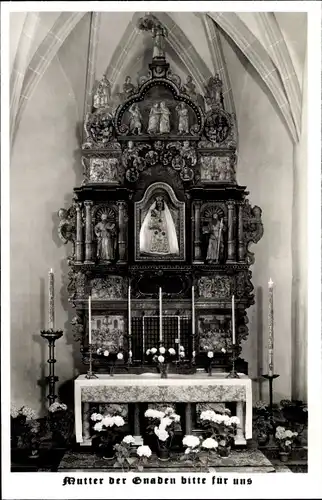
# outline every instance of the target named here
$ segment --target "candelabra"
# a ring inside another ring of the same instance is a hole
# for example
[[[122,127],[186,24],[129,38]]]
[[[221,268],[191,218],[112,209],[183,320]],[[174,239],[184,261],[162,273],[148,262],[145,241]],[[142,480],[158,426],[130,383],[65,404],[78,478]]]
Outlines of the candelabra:
[[[235,365],[237,357],[238,346],[235,344],[233,344],[232,347],[232,358],[231,356],[232,365],[230,373],[228,374],[226,378],[240,378],[237,372],[236,373]]]
[[[55,341],[62,337],[64,331],[60,330],[55,331],[53,330],[45,330],[41,332],[41,336],[48,341],[49,349],[49,358],[47,361],[49,365],[49,375],[45,378],[49,386],[49,393],[47,397],[50,405],[55,402],[57,396],[55,393],[55,383],[59,380],[57,376],[55,376],[55,371],[54,366],[56,362],[54,355]]]
[[[84,376],[88,379],[98,378],[93,371],[93,355],[92,357],[93,351],[93,345],[91,344],[89,344],[89,368],[86,375]]]
[[[273,383],[274,379],[278,378],[279,376],[278,374],[274,374],[271,373],[263,375],[263,378],[267,379],[269,382],[269,406],[271,415],[272,417],[273,411]]]

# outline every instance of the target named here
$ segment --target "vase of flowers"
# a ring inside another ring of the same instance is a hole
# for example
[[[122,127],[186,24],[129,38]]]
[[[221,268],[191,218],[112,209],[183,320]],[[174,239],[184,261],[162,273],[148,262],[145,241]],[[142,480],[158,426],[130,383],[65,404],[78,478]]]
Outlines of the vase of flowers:
[[[214,359],[215,350],[212,348],[208,346],[203,346],[203,351],[206,352],[207,356],[207,360],[206,371],[207,369],[208,376],[212,376],[213,363]],[[221,353],[226,354],[226,350],[223,346],[220,350]]]
[[[229,456],[237,430],[237,426],[240,422],[238,417],[229,415],[230,411],[226,409],[224,414],[219,414],[212,410],[206,410],[200,413],[200,421],[206,438],[213,438],[218,443],[217,452],[220,456]]]
[[[109,414],[103,415],[99,413],[92,413],[91,418],[92,422],[95,422],[93,426],[94,435],[93,438],[98,440],[98,449],[101,456],[106,459],[110,459],[114,458],[115,452],[114,447],[116,443],[120,440],[124,430],[125,420],[119,415],[113,416]]]
[[[149,420],[149,424],[147,426],[147,432],[156,436],[157,442],[157,449],[158,457],[162,462],[170,459],[170,450],[173,436],[175,432],[181,430],[180,421],[180,416],[176,414],[174,408],[168,407],[163,411],[151,409],[146,410],[145,415]]]
[[[174,360],[176,353],[175,349],[173,348],[166,349],[164,346],[160,346],[158,349],[154,347],[151,348],[146,351],[147,358],[151,358],[151,361],[157,364],[161,377],[162,378],[167,378],[168,372],[169,364]]]
[[[109,372],[109,376],[113,376],[115,372],[116,363],[117,364],[123,361],[125,356],[124,351],[113,346],[112,346],[108,348],[101,347],[97,349],[96,354],[100,356],[103,356],[108,362]]]
[[[48,412],[48,429],[52,435],[52,440],[56,446],[61,447],[65,447],[70,441],[72,437],[73,433],[74,421],[74,417],[73,413],[68,409],[66,404],[57,402],[53,402],[49,407]]]
[[[26,406],[22,406],[20,409],[14,405],[11,406],[11,448],[13,449],[17,448],[25,450],[27,453],[29,458],[39,458],[39,451],[41,435],[40,430],[40,423],[36,418],[36,414],[34,410]]]
[[[294,441],[298,435],[298,432],[293,432],[289,429],[285,429],[285,427],[279,426],[276,429],[275,438],[277,442],[279,449],[280,460],[283,462],[287,462],[291,453],[292,449],[294,445]]]

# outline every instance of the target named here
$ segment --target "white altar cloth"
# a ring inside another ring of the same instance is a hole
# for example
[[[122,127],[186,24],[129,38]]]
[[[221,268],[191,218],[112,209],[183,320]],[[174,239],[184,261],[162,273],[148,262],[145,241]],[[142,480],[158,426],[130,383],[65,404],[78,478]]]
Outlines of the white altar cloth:
[[[237,444],[245,444],[247,439],[251,439],[252,435],[252,383],[250,378],[243,374],[239,374],[239,378],[227,378],[227,374],[216,373],[211,377],[204,373],[198,373],[191,375],[169,374],[168,378],[160,378],[159,374],[145,374],[140,375],[130,374],[117,374],[113,376],[102,374],[93,379],[87,379],[85,375],[80,375],[75,381],[74,389],[75,393],[75,424],[76,442],[83,443],[83,437],[82,404],[95,403],[113,403],[174,402],[181,403],[236,402],[236,411],[241,423],[237,437]]]

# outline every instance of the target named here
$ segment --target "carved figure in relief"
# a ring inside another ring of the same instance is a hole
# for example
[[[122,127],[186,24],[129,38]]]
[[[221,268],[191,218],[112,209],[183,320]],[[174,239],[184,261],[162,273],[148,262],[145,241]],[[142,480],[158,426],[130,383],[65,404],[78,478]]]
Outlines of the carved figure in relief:
[[[159,132],[160,126],[161,111],[159,107],[159,103],[155,103],[151,108],[149,116],[148,129],[148,133],[151,134],[155,134]]]
[[[97,238],[97,257],[101,260],[107,261],[109,262],[115,259],[116,247],[116,235],[117,231],[115,222],[108,220],[107,214],[103,213],[101,216],[101,221],[95,225],[94,231]]]
[[[132,84],[130,76],[127,76],[123,85],[123,91],[126,99],[132,94],[135,92],[135,86]]]
[[[111,88],[110,83],[107,79],[105,75],[103,75],[103,76],[94,95],[93,102],[93,107],[98,109],[99,108],[104,108],[108,107],[111,95]]]
[[[195,99],[197,96],[196,91],[196,87],[194,83],[191,75],[187,75],[186,82],[184,86],[184,89],[187,94],[193,99]]]
[[[188,110],[185,104],[182,101],[176,108],[176,109],[178,116],[178,134],[181,134],[180,135],[189,133],[189,115]]]
[[[166,134],[170,133],[170,111],[165,102],[163,100],[160,104],[160,125],[159,132],[162,134]]]
[[[223,218],[219,222],[218,214],[214,212],[212,221],[202,230],[205,234],[209,233],[209,238],[207,251],[206,260],[211,263],[216,263],[220,261],[223,256],[224,251],[224,247],[223,236],[224,229]]]
[[[141,227],[140,234],[140,251],[148,254],[163,255],[172,254],[179,255],[179,246],[174,222],[170,211],[167,204],[162,196],[157,196],[156,200],[151,205]]]
[[[142,133],[142,117],[141,113],[137,104],[132,104],[132,105],[129,110],[130,116],[131,114],[129,125],[129,129],[132,134],[136,134],[141,135]]]

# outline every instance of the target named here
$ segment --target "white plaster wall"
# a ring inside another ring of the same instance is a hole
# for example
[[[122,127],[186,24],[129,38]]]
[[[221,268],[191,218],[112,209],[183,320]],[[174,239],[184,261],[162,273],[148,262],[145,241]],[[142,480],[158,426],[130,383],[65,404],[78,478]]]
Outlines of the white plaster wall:
[[[253,268],[253,280],[256,303],[249,310],[249,336],[243,348],[243,354],[249,365],[249,372],[254,381],[254,395],[265,397],[265,382],[261,395],[258,378],[261,373],[267,373],[267,351],[268,329],[267,321],[268,299],[268,283],[270,276],[275,283],[274,308],[275,330],[275,371],[281,375],[275,383],[275,395],[277,401],[282,398],[289,398],[291,394],[291,308],[292,274],[291,234],[292,226],[293,174],[293,145],[279,114],[261,83],[257,74],[250,66],[242,54],[238,56],[226,39],[222,37],[224,54],[226,59],[231,80],[239,129],[239,146],[237,170],[238,183],[246,186],[250,193],[249,197],[251,204],[260,206],[263,210],[262,217],[264,228],[264,235],[258,244],[252,246],[256,259]],[[263,349],[263,357],[259,354]]]

